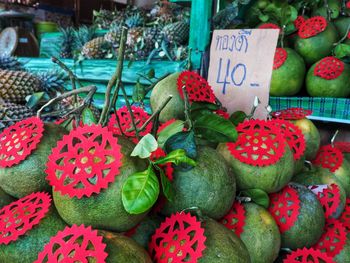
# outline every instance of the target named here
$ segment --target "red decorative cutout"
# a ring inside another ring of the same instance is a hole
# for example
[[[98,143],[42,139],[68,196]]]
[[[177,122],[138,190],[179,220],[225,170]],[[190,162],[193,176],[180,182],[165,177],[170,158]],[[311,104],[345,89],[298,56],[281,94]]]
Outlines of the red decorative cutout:
[[[97,231],[83,225],[79,226],[74,225],[71,227],[66,227],[63,231],[59,231],[56,236],[52,237],[47,245],[46,244],[43,251],[39,253],[38,258],[34,263],[38,263],[79,262],[88,262],[105,263],[108,255],[105,251],[106,245],[102,242],[102,237],[97,235]]]
[[[237,159],[244,163],[256,166],[264,166],[276,163],[283,155],[285,151],[285,140],[279,128],[269,122],[262,120],[250,120],[242,123],[237,126],[237,131],[240,133],[236,142],[232,143],[227,143],[227,146],[232,155]]]
[[[243,233],[243,229],[245,224],[246,216],[246,212],[244,206],[239,202],[235,202],[232,207],[228,214],[223,217],[220,221],[221,224],[225,225],[227,229],[233,230],[235,234],[239,237]]]
[[[274,62],[273,69],[275,70],[279,68],[284,64],[288,57],[288,55],[287,51],[283,48],[276,48],[275,54],[274,57]]]
[[[173,180],[173,176],[174,168],[173,168],[171,163],[167,163],[163,165],[158,165],[163,169],[164,169],[165,174],[170,181],[171,181]],[[151,156],[150,157],[151,160],[154,161],[161,158],[166,156],[166,155],[165,151],[160,148],[159,147],[156,151],[152,152]]]
[[[350,2],[349,0],[346,4],[346,8],[349,9],[350,9]]]
[[[271,113],[272,117],[279,119],[290,120],[298,120],[303,119],[310,115],[312,115],[312,112],[313,111],[300,108],[289,108],[284,110],[276,111]]]
[[[301,130],[295,125],[291,122],[286,120],[278,119],[276,120],[272,120],[273,124],[277,126],[281,131],[289,146],[293,153],[294,159],[294,160],[298,160],[302,157],[304,153],[306,148],[306,144],[304,136]]]
[[[108,129],[116,135],[121,135],[123,134],[128,137],[136,137],[136,132],[133,128],[132,120],[129,112],[126,106],[121,107],[116,113],[118,117],[121,128],[119,127],[115,113],[111,116],[108,123]],[[150,115],[140,107],[132,106],[131,107],[133,113],[137,128],[140,129],[148,119]],[[153,124],[153,122],[150,122],[143,131],[139,132],[140,136],[143,136],[151,132]]]
[[[350,142],[336,142],[334,143],[334,147],[335,147],[341,151],[341,152],[346,153],[350,153]]]
[[[183,91],[182,89],[184,85],[188,94],[188,98],[190,102],[195,102],[193,101],[202,102],[216,103],[216,98],[213,91],[211,87],[206,80],[196,73],[194,72],[189,71],[185,71],[180,74],[180,75],[177,80],[177,83],[178,91],[180,94],[181,98],[184,98]]]
[[[343,62],[337,58],[331,56],[323,58],[321,61],[320,60],[314,69],[314,75],[322,78],[328,80],[336,79],[337,78],[343,73],[344,69],[344,62]]]
[[[197,260],[203,256],[203,252],[206,247],[205,244],[206,238],[204,234],[204,230],[201,226],[201,222],[197,220],[195,216],[193,216],[189,213],[176,213],[166,219],[155,232],[155,233],[152,237],[149,247],[150,255],[155,263],[182,262],[197,262]]]
[[[324,233],[323,234],[318,242],[314,247],[314,248],[326,253],[328,256],[333,257],[339,254],[343,249],[346,243],[346,230],[345,228],[339,220],[331,219],[329,219],[326,224]]]
[[[339,217],[340,223],[341,221],[343,225],[346,229],[348,234],[349,232],[350,234],[350,198],[347,198],[346,200],[346,204],[343,212],[340,218]]]
[[[90,126],[79,127],[75,130],[73,130],[60,141],[59,141],[49,157],[49,161],[47,165],[47,179],[52,186],[54,186],[55,191],[60,191],[63,195],[67,194],[71,197],[81,198],[84,196],[90,197],[93,193],[98,193],[103,189],[107,188],[109,183],[113,182],[119,173],[119,169],[123,163],[121,161],[122,157],[121,148],[118,144],[118,141],[108,129],[95,125]]]
[[[21,236],[25,234],[41,221],[45,216],[48,211],[51,204],[51,197],[46,193],[37,192],[26,196],[4,207],[0,211],[0,244],[4,244],[6,245],[13,241],[17,240]]]
[[[332,172],[334,172],[342,165],[343,161],[343,155],[341,151],[337,148],[336,148],[331,145],[325,145],[320,148],[318,152],[314,161],[312,162],[313,164],[322,166],[324,168],[328,169]]]
[[[300,202],[299,195],[296,189],[290,186],[287,186],[280,191],[281,192],[274,193],[270,195],[270,202],[269,211],[274,218],[279,228],[281,233],[283,233],[288,230],[294,225],[297,220],[300,213]]]
[[[294,25],[296,29],[299,29],[300,27],[306,20],[303,16],[298,16],[294,22]]]
[[[44,129],[44,124],[38,117],[32,117],[25,120],[20,121],[13,125],[5,129],[0,135],[0,167],[10,167],[19,163],[24,160],[35,150],[41,139],[43,135]]]
[[[264,23],[262,24],[257,28],[262,29],[276,29],[280,30],[280,34],[281,32],[281,28],[277,25],[273,23]]]
[[[229,113],[227,111],[220,109],[214,112],[216,113],[216,114],[226,119],[229,119],[230,117]]]
[[[321,252],[320,250],[316,250],[312,248],[308,249],[309,248],[302,248],[304,249],[299,249],[289,254],[286,259],[283,260],[283,263],[300,263],[298,262],[307,263],[335,263],[335,261],[325,253]]]
[[[325,211],[325,217],[327,218],[331,218],[331,217],[337,210],[341,202],[340,190],[338,186],[335,184],[331,184],[322,191],[317,194],[318,199],[323,207]]]
[[[328,24],[326,19],[324,17],[320,16],[316,16],[306,20],[305,22],[300,25],[298,33],[299,37],[304,39],[312,37],[317,35],[325,30]]]
[[[350,31],[347,36],[347,39],[350,39]]]

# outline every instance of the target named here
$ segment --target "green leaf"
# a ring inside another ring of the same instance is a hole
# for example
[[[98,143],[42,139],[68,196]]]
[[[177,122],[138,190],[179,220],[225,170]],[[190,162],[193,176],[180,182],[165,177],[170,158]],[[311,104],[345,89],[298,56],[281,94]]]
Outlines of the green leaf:
[[[262,22],[267,22],[269,20],[269,16],[264,14],[261,14],[260,13],[259,18]]]
[[[151,68],[147,74],[148,78],[152,79],[155,78],[155,72],[154,68]]]
[[[170,202],[173,201],[174,194],[174,190],[172,185],[170,181],[167,177],[162,169],[159,169],[161,181],[163,192],[164,195]]]
[[[346,44],[340,44],[335,47],[334,52],[335,56],[340,59],[346,57],[350,56],[350,45]]]
[[[83,124],[84,124],[88,125],[97,124],[97,121],[91,109],[89,108],[85,108],[82,113],[82,118]]]
[[[220,107],[219,105],[210,103],[202,102],[194,102],[191,104],[190,111],[192,112],[194,111],[206,109],[212,111],[218,110]]]
[[[289,5],[282,8],[281,13],[281,23],[282,25],[286,25],[296,20],[298,13],[297,9],[292,6]]]
[[[235,112],[230,116],[230,120],[233,124],[237,126],[240,123],[244,122],[244,120],[248,117],[246,113],[242,111],[237,111]]]
[[[262,206],[267,209],[269,206],[269,198],[268,194],[264,191],[260,189],[248,189],[250,190],[245,190],[241,192],[241,196],[248,197],[250,197],[254,203],[255,202],[257,204]]]
[[[214,142],[232,142],[236,141],[238,135],[235,127],[231,121],[224,118],[218,115],[214,114],[207,114],[200,117],[195,121],[194,126],[197,135],[200,135],[209,141]]]
[[[122,188],[122,199],[123,205],[126,211],[131,214],[140,214],[145,212],[149,210],[156,202],[159,195],[160,189],[159,182],[157,177],[154,171],[152,166],[150,165],[146,171],[136,173],[130,176],[125,182]]]
[[[166,141],[173,135],[182,131],[184,127],[184,122],[180,120],[176,120],[176,121],[165,128],[158,134],[158,141],[159,147],[163,148]]]
[[[158,148],[158,144],[155,138],[150,134],[146,134],[139,142],[136,146],[131,154],[131,156],[137,156],[143,159],[150,157],[152,152],[153,152]]]
[[[137,82],[134,87],[132,97],[133,102],[142,102],[144,100],[146,93],[145,86],[138,81]]]
[[[27,104],[26,102],[26,106],[32,109],[36,107],[44,96],[45,92],[39,92],[32,94],[29,98]]]
[[[187,158],[186,151],[183,149],[178,149],[171,152],[164,157],[159,159],[153,163],[159,165],[169,163],[173,163],[177,165],[184,163],[188,164],[192,166],[196,166],[196,162],[192,159],[188,157]]]

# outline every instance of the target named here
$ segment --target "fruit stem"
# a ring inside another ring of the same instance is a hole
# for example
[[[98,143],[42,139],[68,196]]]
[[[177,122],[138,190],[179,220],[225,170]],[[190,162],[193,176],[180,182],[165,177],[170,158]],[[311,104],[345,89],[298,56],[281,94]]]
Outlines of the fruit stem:
[[[336,131],[332,137],[331,140],[331,144],[333,148],[334,146],[334,142],[336,138],[339,133],[339,130],[336,130]]]
[[[182,87],[184,98],[185,110],[184,110],[186,121],[186,122],[188,125],[188,131],[191,131],[193,126],[193,124],[192,120],[190,116],[189,102],[188,95],[186,88],[186,86],[184,86]]]
[[[345,35],[337,42],[332,45],[336,46],[340,44],[348,38],[348,35],[350,31],[350,24],[349,24]]]
[[[324,0],[324,4],[326,8],[327,12],[327,20],[330,21],[331,21],[332,10],[330,8],[328,2],[328,0]]]

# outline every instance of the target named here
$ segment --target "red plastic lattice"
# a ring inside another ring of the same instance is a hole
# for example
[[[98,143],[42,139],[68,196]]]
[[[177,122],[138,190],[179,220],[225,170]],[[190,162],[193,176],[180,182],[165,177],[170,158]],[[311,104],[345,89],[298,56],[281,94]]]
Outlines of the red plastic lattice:
[[[45,245],[44,250],[38,254],[38,259],[33,263],[54,263],[65,262],[69,263],[82,262],[88,262],[105,263],[108,255],[105,251],[106,245],[102,242],[102,237],[97,235],[97,231],[83,225],[79,226],[74,225],[71,227],[66,227],[63,231],[59,231],[56,236],[52,237],[47,245]]]
[[[163,165],[159,165],[164,171],[167,178],[171,181],[173,180],[173,176],[174,168],[173,168],[171,163],[167,163]],[[150,157],[151,160],[154,161],[158,159],[166,156],[166,155],[165,151],[160,148],[159,147],[156,151],[152,152],[151,156]]]
[[[293,153],[294,159],[294,160],[298,160],[302,157],[304,153],[306,148],[306,144],[304,136],[301,130],[295,125],[291,122],[286,120],[278,119],[276,120],[272,120],[273,124],[280,128],[280,129],[282,133]]]
[[[270,203],[269,210],[271,214],[274,218],[279,228],[281,233],[283,233],[288,230],[294,225],[298,218],[300,211],[300,202],[299,195],[296,189],[290,186],[287,186],[280,191],[281,192],[274,193],[270,195]]]
[[[304,249],[299,249],[295,251],[288,255],[286,259],[283,260],[283,263],[300,263],[298,262],[307,263],[335,263],[335,261],[325,253],[321,252],[320,250],[316,250],[312,248],[302,248]]]
[[[312,37],[317,35],[322,32],[326,29],[328,24],[326,19],[324,17],[320,16],[316,16],[306,20],[305,22],[300,25],[298,33],[299,37],[304,39]]]
[[[245,226],[246,212],[244,206],[239,202],[236,201],[233,205],[231,209],[228,214],[223,217],[220,221],[221,224],[225,225],[228,229],[233,230],[235,234],[239,237],[243,232],[244,224]]]
[[[201,222],[197,220],[195,216],[192,216],[188,213],[176,213],[166,219],[155,232],[151,239],[149,246],[149,250],[152,258],[155,263],[182,262],[197,262],[198,259],[201,258],[206,247],[205,244],[206,238],[204,234],[204,230],[201,226]]]
[[[129,112],[126,106],[121,107],[116,113],[118,117],[120,126],[120,128],[118,124],[117,118],[115,114],[111,115],[108,124],[108,129],[116,135],[121,135],[123,134],[128,137],[136,137],[136,132],[133,128],[132,120]],[[150,115],[140,107],[132,106],[131,107],[134,117],[136,126],[139,130],[148,119]],[[153,124],[151,121],[145,128],[144,130],[139,133],[142,137],[143,136],[151,132]]]
[[[346,229],[348,234],[349,232],[350,234],[350,198],[347,198],[346,200],[346,204],[343,212],[340,218],[339,217],[340,223],[341,221],[343,225]]]
[[[103,189],[107,188],[109,183],[113,182],[119,173],[119,169],[123,163],[121,161],[122,157],[121,148],[118,144],[118,141],[108,129],[100,126],[93,125],[89,126],[80,127],[75,130],[73,130],[60,141],[59,141],[49,157],[49,161],[47,165],[47,179],[54,188],[55,191],[60,191],[63,195],[67,194],[71,197],[81,198],[84,196],[90,197],[93,193],[98,193]]]
[[[0,211],[0,244],[8,244],[13,241],[17,240],[17,238],[25,234],[36,225],[44,218],[50,207],[51,203],[51,198],[48,193],[44,193],[36,192],[38,193],[33,193],[14,202],[4,207]]]
[[[276,29],[280,30],[281,33],[281,28],[277,25],[273,23],[264,23],[262,24],[257,28],[262,29]]]
[[[232,155],[237,159],[244,163],[256,166],[264,166],[276,163],[283,155],[285,151],[285,144],[286,142],[279,128],[274,125],[270,122],[262,120],[250,120],[242,123],[237,126],[237,131],[240,133],[236,142],[232,143],[227,143],[227,146]]]
[[[272,117],[279,119],[290,120],[299,120],[304,118],[312,114],[312,112],[311,110],[307,110],[300,108],[289,108],[284,110],[276,111],[271,113]]]
[[[333,57],[329,56],[331,57],[326,57],[324,58],[319,62],[318,63],[314,69],[314,75],[322,78],[328,80],[336,79],[337,78],[343,73],[344,69],[344,62],[343,62],[337,58]]]
[[[337,148],[336,148],[331,145],[325,145],[320,148],[318,152],[314,161],[312,162],[313,164],[322,166],[324,168],[328,169],[332,172],[334,172],[342,165],[343,161],[343,155],[341,151]]]
[[[329,219],[326,224],[324,233],[323,234],[318,242],[314,247],[314,248],[326,253],[328,256],[333,257],[339,254],[343,249],[346,243],[346,230],[342,223],[338,220],[333,219]]]
[[[336,184],[332,184],[316,194],[318,198],[325,211],[325,217],[327,218],[331,218],[332,216],[337,210],[341,202],[340,190],[338,186]]]
[[[177,80],[177,84],[179,95],[180,93],[181,98],[184,98],[183,91],[182,89],[184,85],[188,94],[188,98],[190,102],[194,102],[195,101],[200,102],[204,102],[215,103],[216,99],[213,91],[211,87],[207,81],[199,75],[197,73],[189,71],[185,71],[180,74],[180,75]]]
[[[275,70],[279,68],[284,64],[288,57],[288,55],[287,51],[283,48],[276,48],[275,54],[274,56],[274,60],[273,69]]]
[[[346,6],[347,9],[350,9],[350,1],[347,1]]]
[[[346,153],[350,153],[350,142],[336,142],[334,143],[334,147],[335,147],[341,151],[341,152]]]
[[[296,29],[299,29],[302,24],[306,21],[305,17],[301,16],[298,16],[294,22],[294,25]]]
[[[10,167],[19,163],[24,160],[35,150],[41,139],[43,135],[44,129],[44,124],[38,117],[33,117],[23,120],[5,129],[0,135],[0,167]]]
[[[229,113],[227,111],[220,109],[214,112],[216,113],[216,114],[226,119],[229,119],[230,117]]]

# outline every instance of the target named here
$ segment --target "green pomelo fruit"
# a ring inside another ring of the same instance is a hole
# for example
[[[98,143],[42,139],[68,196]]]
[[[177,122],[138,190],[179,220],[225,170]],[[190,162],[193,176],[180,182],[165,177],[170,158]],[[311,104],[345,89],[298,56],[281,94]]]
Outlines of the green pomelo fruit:
[[[350,262],[350,234],[348,233],[347,235],[346,242],[343,248],[340,253],[335,256],[334,256],[333,260],[337,263],[346,263]]]
[[[294,169],[294,161],[292,152],[287,144],[285,146],[285,153],[275,164],[263,167],[255,166],[243,163],[234,157],[228,149],[226,143],[220,143],[217,149],[220,154],[224,157],[231,167],[236,178],[237,185],[237,189],[242,190],[251,189],[255,189],[257,188],[263,190],[268,193],[276,192],[283,188],[291,179],[293,175]]]
[[[350,24],[350,17],[339,17],[333,22],[341,38],[345,36],[347,32],[349,24]]]
[[[316,66],[319,62],[317,62],[310,68],[307,74],[306,81],[306,88],[309,95],[313,97],[325,97],[340,98],[344,98],[350,95],[350,85],[349,81],[350,77],[350,66],[344,63],[344,70],[342,74],[338,77],[334,79],[328,80],[314,75],[314,70]]]
[[[138,244],[133,240],[121,234],[114,233],[100,230],[98,233],[99,235],[103,236],[103,241],[106,245],[105,251],[108,255],[106,262],[107,263],[125,262],[132,263],[152,263],[152,261],[146,250]]]
[[[128,140],[122,137],[118,137],[118,144],[121,145],[123,157],[119,175],[116,176],[114,182],[110,183],[107,189],[102,189],[99,194],[94,194],[89,197],[84,196],[80,199],[75,197],[71,198],[67,195],[63,195],[53,189],[53,196],[56,207],[60,215],[67,223],[80,225],[82,224],[94,227],[92,228],[110,230],[120,232],[127,231],[135,226],[145,217],[147,213],[132,215],[125,210],[122,201],[122,186],[129,176],[135,173],[146,169],[146,163],[141,159],[130,157],[130,155],[134,147],[134,144]]]
[[[273,70],[270,89],[270,96],[291,96],[297,94],[301,89],[304,82],[304,78],[306,69],[305,68],[305,64],[303,59],[298,53],[293,50],[289,48],[284,48],[287,52],[288,56],[286,60],[282,66],[277,69]]]
[[[306,186],[317,185],[330,185],[334,184],[338,186],[340,193],[340,203],[336,210],[331,216],[331,218],[336,218],[340,217],[345,207],[346,199],[346,192],[343,187],[341,182],[329,171],[328,170],[324,171],[321,171],[319,167],[315,167],[310,170],[299,174],[298,175],[293,177],[292,181]]]
[[[305,166],[305,155],[303,155],[300,159],[295,161],[294,164],[294,175],[296,175],[305,171],[306,167]]]
[[[214,220],[207,218],[204,225],[206,239],[205,244],[206,248],[203,252],[203,257],[198,260],[198,263],[229,263],[249,263],[251,262],[248,250],[244,244],[233,232]]]
[[[51,192],[51,188],[45,178],[46,176],[45,170],[48,157],[51,153],[52,148],[56,146],[57,141],[67,132],[64,128],[54,124],[45,124],[43,136],[37,147],[25,160],[14,166],[6,168],[0,168],[0,185],[6,193],[17,198],[21,198],[34,192],[43,191]]]
[[[308,38],[303,39],[299,37],[296,39],[294,47],[297,52],[303,57],[306,64],[310,65],[331,54],[332,49],[334,48],[333,44],[337,42],[339,37],[337,32],[334,26],[330,23],[328,23],[327,28],[322,32],[315,36]]]
[[[234,202],[236,191],[236,187],[235,178],[231,170],[225,161],[223,157],[218,154],[217,151],[206,146],[202,146],[197,148],[198,152],[196,161],[198,165],[188,171],[183,171],[175,170],[173,177],[174,196],[172,202],[167,201],[164,206],[161,212],[165,215],[169,215],[176,212],[180,212],[187,208],[196,207],[200,209],[204,214],[212,218],[217,219],[222,218],[229,210]]]
[[[289,248],[293,250],[300,248],[306,247],[308,248],[315,244],[320,238],[322,234],[323,229],[325,225],[325,217],[322,205],[319,202],[316,195],[312,191],[308,189],[304,186],[296,184],[292,184],[292,187],[297,190],[300,202],[300,212],[298,217],[293,226],[286,231],[281,233],[282,247]]]
[[[9,204],[13,202],[14,201],[16,200],[11,196],[6,193],[0,188],[0,209]]]
[[[328,13],[330,11],[330,16],[333,20],[334,19],[338,18],[339,15],[342,7],[341,5],[341,1],[337,0],[327,0],[327,3],[330,10],[329,11],[328,10],[326,6],[323,6],[313,11],[312,16],[322,16],[328,19]]]
[[[10,242],[8,245],[2,244],[0,246],[0,263],[32,263],[38,258],[38,254],[43,250],[45,245],[50,241],[51,237],[55,236],[58,231],[62,231],[66,226],[64,222],[59,216],[56,211],[52,204],[51,207],[43,219],[40,220],[39,224],[35,226],[25,234],[21,236],[15,241]]]
[[[150,98],[150,104],[153,112],[157,110],[171,94],[173,96],[169,103],[165,107],[161,112],[159,116],[159,122],[165,122],[171,119],[184,119],[184,100],[180,96],[180,94],[177,89],[177,80],[180,74],[181,73],[174,73],[164,79],[158,83],[156,85],[153,89]]]
[[[243,203],[246,212],[245,217],[246,215],[245,223],[242,234],[241,233],[240,238],[246,246],[250,255],[251,261],[253,263],[269,263],[274,261],[278,256],[280,248],[281,242],[281,238],[280,234],[279,229],[274,219],[268,211],[262,207],[254,203]]]
[[[303,119],[292,121],[298,128],[300,128],[304,136],[306,144],[306,147],[304,155],[307,161],[308,160],[313,160],[316,156],[320,146],[321,140],[320,134],[318,130],[312,121],[308,119],[304,118]]]

